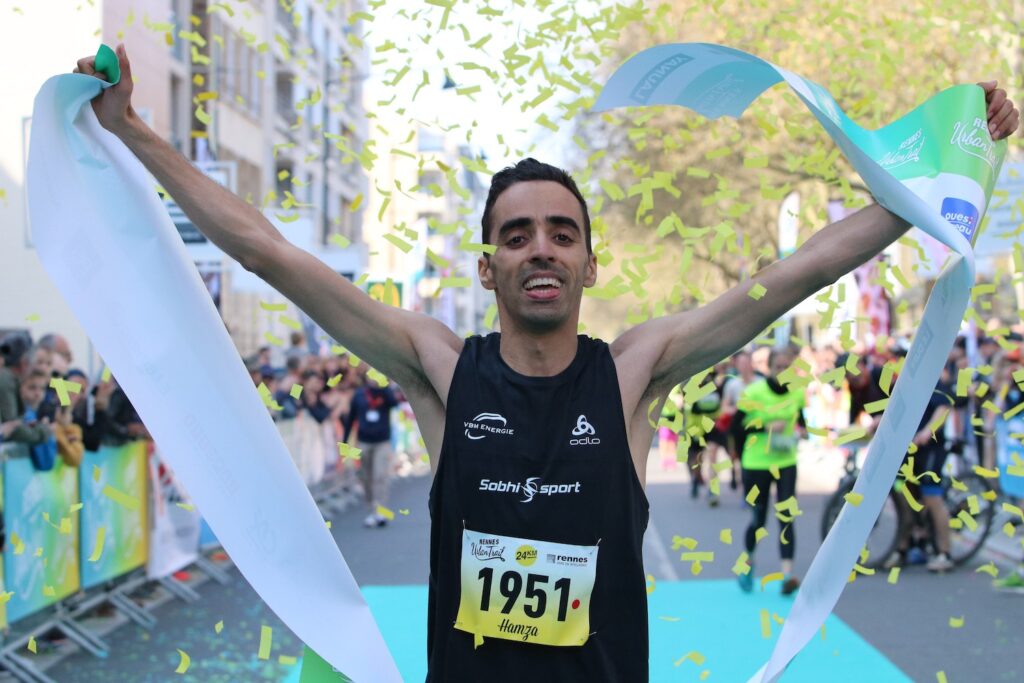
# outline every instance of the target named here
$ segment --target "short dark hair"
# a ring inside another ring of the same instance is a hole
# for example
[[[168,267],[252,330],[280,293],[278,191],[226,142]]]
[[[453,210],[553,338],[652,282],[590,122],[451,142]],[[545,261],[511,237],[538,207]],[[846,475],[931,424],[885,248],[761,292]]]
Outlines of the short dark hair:
[[[492,209],[500,194],[516,183],[534,181],[551,181],[559,183],[571,192],[580,203],[584,221],[583,230],[588,253],[592,253],[591,226],[586,202],[571,175],[566,171],[532,158],[525,158],[514,165],[505,168],[493,176],[482,217],[482,243],[491,244],[489,237]]]

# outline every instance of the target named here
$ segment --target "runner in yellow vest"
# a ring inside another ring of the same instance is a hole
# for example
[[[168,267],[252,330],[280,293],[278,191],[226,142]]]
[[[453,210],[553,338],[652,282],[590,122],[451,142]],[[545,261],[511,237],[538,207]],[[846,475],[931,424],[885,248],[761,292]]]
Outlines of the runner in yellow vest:
[[[798,439],[805,434],[806,427],[803,414],[805,395],[799,388],[788,389],[779,382],[778,376],[791,366],[793,355],[789,349],[772,349],[768,360],[769,376],[747,386],[742,393],[732,425],[741,455],[742,479],[746,498],[753,508],[752,520],[745,533],[745,548],[750,557],[751,571],[738,577],[741,588],[748,592],[752,589],[754,577],[753,560],[758,531],[765,527],[771,485],[775,485],[777,503],[793,499],[792,507],[780,509],[780,553],[784,579],[781,593],[789,595],[799,587],[799,580],[793,573],[795,534],[792,524],[795,510],[796,465]]]

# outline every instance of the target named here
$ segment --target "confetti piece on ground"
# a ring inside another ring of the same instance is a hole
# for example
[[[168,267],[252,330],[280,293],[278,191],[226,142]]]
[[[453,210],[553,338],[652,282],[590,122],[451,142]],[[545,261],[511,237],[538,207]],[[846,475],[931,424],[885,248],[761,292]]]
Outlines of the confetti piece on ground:
[[[722,529],[720,532],[720,541],[729,546],[732,542],[732,529]]]
[[[962,628],[964,624],[964,617],[949,617],[949,626],[952,628]]]
[[[268,626],[261,626],[259,647],[258,650],[258,659],[263,660],[269,659],[272,642],[272,628]]]
[[[407,516],[410,514],[410,510],[406,509],[399,509],[399,513],[403,515]]]
[[[223,629],[224,624],[222,620],[216,623],[214,627],[215,633],[220,634]]]
[[[940,671],[936,673],[937,683],[948,683],[948,681],[944,671]]]
[[[27,645],[27,649],[34,654],[37,653],[37,647],[36,642],[34,637],[30,637]]]
[[[767,290],[763,285],[759,283],[755,283],[748,292],[749,297],[755,300],[759,300],[763,297]]]
[[[851,492],[844,495],[844,500],[848,503],[855,507],[859,506],[863,500],[863,495],[859,493]]]
[[[985,573],[989,575],[993,578],[998,578],[998,570],[994,564],[994,562],[990,562],[984,565],[980,566],[976,568],[975,573]]]
[[[278,660],[279,663],[286,666],[293,666],[298,662],[297,657],[284,655],[279,655]]]
[[[682,657],[674,662],[674,666],[679,666],[687,660],[691,660],[698,666],[702,665],[706,658],[698,651],[690,651]]]
[[[93,562],[97,562],[101,557],[104,545],[105,537],[105,526],[100,526],[97,528],[94,547],[92,554],[89,556],[88,561]]]
[[[900,572],[900,567],[891,567],[887,580],[889,584],[895,585],[898,580]]]
[[[785,578],[783,572],[773,572],[766,575],[762,577],[761,582],[761,590],[764,591],[767,584],[777,581],[781,581]]]
[[[102,491],[103,495],[115,502],[128,509],[134,511],[138,510],[140,506],[139,500],[128,495],[114,488],[108,484],[104,486]]]
[[[376,509],[376,513],[384,518],[389,521],[393,521],[395,517],[394,512],[388,508],[380,505],[378,505]]]
[[[184,651],[180,649],[176,649],[179,654],[180,658],[179,664],[175,670],[175,673],[179,674],[183,674],[187,672],[190,666],[190,658],[188,654]]]

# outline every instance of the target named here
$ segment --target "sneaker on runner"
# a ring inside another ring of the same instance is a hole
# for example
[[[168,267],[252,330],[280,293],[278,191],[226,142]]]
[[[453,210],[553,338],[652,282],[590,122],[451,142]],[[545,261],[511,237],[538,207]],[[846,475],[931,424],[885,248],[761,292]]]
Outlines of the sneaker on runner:
[[[927,555],[919,548],[913,547],[908,551],[907,558],[907,562],[912,565],[927,564]]]
[[[780,590],[782,595],[791,595],[799,588],[800,582],[798,578],[794,576],[790,576],[785,579]]]
[[[378,514],[376,516],[376,527],[385,527],[388,523],[388,519],[382,515]]]
[[[749,593],[753,590],[754,574],[753,565],[746,574],[738,574],[738,582],[742,592]]]
[[[939,553],[927,562],[927,569],[932,572],[945,572],[953,569],[954,564],[945,553]]]
[[[1018,571],[1014,571],[1009,575],[1001,579],[993,581],[993,587],[998,590],[1024,594],[1024,575]]]
[[[379,526],[378,519],[378,515],[375,513],[371,513],[364,519],[363,523],[364,527],[369,528],[373,528]]]

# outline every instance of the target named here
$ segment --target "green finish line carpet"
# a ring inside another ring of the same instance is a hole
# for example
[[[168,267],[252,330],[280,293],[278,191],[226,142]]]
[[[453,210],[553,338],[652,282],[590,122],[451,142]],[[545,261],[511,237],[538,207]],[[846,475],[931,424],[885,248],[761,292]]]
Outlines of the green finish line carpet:
[[[755,582],[755,591],[744,595],[733,580],[696,580],[680,582],[658,582],[649,597],[650,643],[650,679],[653,683],[697,681],[745,682],[768,657],[782,627],[776,618],[785,618],[793,599],[780,596],[778,583],[770,584],[763,593]],[[824,640],[819,634],[796,659],[781,680],[785,683],[799,683],[885,681],[889,683],[911,682],[905,674],[833,614],[826,623]],[[426,638],[427,586],[365,586],[363,592],[406,682],[423,681],[426,674]],[[300,667],[296,667],[285,683],[298,683]],[[770,629],[770,637],[764,637],[765,629]]]

